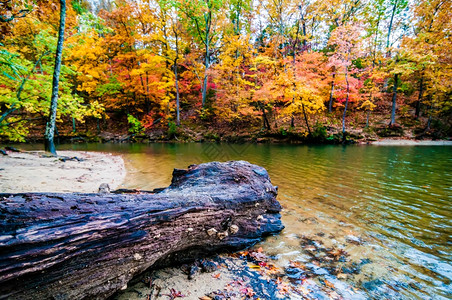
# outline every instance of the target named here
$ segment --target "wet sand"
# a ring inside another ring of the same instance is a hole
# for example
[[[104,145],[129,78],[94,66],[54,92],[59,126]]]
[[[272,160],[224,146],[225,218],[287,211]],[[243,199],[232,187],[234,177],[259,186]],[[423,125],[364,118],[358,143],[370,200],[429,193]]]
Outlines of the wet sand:
[[[106,182],[112,190],[117,188],[123,181],[126,173],[123,160],[120,156],[116,156],[106,153],[93,152],[59,151],[57,157],[50,156],[42,151],[12,152],[8,151],[8,155],[0,155],[0,192],[10,193],[29,192],[98,192],[99,185]]]

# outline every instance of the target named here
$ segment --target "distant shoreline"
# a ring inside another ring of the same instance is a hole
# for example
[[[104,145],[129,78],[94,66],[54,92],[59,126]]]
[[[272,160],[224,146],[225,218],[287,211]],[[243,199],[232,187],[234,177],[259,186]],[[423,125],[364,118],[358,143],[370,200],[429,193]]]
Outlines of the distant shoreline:
[[[370,143],[371,145],[382,146],[452,146],[452,141],[444,140],[418,140],[392,139],[379,139],[381,140],[374,141]]]
[[[311,139],[302,139],[296,136],[266,136],[262,137],[252,136],[239,136],[233,137],[229,136],[225,136],[213,138],[205,138],[197,140],[183,139],[150,138],[145,136],[117,135],[108,135],[110,136],[100,138],[100,136],[90,137],[81,137],[73,138],[60,137],[57,145],[74,144],[133,144],[172,143],[176,144],[203,143],[245,144],[250,143],[250,144],[305,145],[343,145],[341,137],[336,136],[334,140],[328,139],[319,140]],[[364,145],[387,146],[452,146],[452,139],[436,140],[426,139],[420,140],[412,138],[394,137],[390,138],[358,138],[347,140],[346,145]],[[10,145],[25,150],[39,150],[43,148],[43,141],[38,139],[34,139],[29,141],[20,143],[14,142],[2,142],[4,146]]]

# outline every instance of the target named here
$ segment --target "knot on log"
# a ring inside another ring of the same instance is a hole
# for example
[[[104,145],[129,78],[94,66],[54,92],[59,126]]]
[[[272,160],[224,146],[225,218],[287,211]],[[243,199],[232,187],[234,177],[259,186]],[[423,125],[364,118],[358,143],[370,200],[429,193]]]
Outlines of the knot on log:
[[[174,169],[171,186],[157,193],[115,194],[111,193],[82,194],[42,193],[0,194],[0,299],[104,299],[125,286],[135,276],[149,268],[203,256],[222,249],[239,249],[251,246],[266,236],[280,232],[284,228],[280,219],[281,206],[276,199],[277,189],[271,183],[267,171],[263,168],[244,161],[233,161],[224,163],[214,162],[191,166],[186,170]]]

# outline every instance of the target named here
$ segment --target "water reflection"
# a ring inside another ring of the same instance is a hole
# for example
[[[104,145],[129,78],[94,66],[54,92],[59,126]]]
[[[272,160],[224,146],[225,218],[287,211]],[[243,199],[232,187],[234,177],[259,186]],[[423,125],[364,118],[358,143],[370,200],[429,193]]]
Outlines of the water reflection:
[[[354,147],[328,146],[195,144],[98,145],[69,145],[64,147],[79,150],[95,150],[121,153],[126,163],[128,174],[124,187],[131,188],[150,189],[167,186],[170,182],[173,168],[185,168],[191,164],[215,160],[246,160],[267,168],[274,184],[279,186],[279,199],[284,208],[283,219],[287,229],[280,235],[269,239],[261,246],[279,257],[279,263],[283,264],[293,259],[302,261],[308,259],[300,245],[302,236],[314,238],[326,244],[345,249],[357,263],[367,258],[371,262],[361,268],[359,273],[348,278],[359,287],[367,291],[374,298],[452,298],[451,236],[452,232],[452,152],[450,147],[380,147],[358,146]],[[360,242],[352,243],[356,237]]]

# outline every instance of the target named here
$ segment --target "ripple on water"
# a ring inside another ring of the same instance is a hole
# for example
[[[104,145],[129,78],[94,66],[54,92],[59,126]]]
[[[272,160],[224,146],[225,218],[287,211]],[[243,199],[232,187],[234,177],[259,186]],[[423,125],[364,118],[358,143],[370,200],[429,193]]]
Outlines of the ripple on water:
[[[397,299],[402,298],[443,299],[452,298],[451,278],[452,194],[452,164],[451,147],[365,147],[270,145],[226,145],[198,144],[182,145],[151,144],[147,145],[95,145],[91,150],[97,150],[123,153],[129,173],[124,187],[150,189],[169,185],[173,168],[184,168],[191,164],[222,158],[247,160],[267,168],[273,183],[279,186],[279,199],[285,210],[282,215],[286,228],[282,235],[270,238],[261,245],[267,250],[279,253],[282,262],[292,259],[309,258],[299,241],[302,236],[314,238],[331,247],[341,247],[350,254],[350,260],[358,263],[365,258],[373,261],[361,268],[361,273],[348,277],[347,281],[364,290],[374,299]],[[363,244],[354,244],[347,242],[346,237],[351,235],[359,237]],[[83,150],[90,150],[86,145],[69,146]]]

